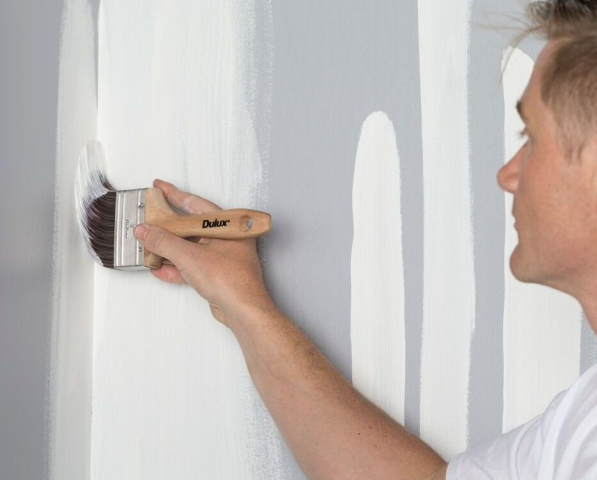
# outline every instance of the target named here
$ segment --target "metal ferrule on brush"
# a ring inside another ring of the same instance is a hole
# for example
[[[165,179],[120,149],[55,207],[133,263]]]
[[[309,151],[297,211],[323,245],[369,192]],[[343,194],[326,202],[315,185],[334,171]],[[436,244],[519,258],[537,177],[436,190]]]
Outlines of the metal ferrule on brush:
[[[134,229],[137,225],[145,222],[146,189],[118,191],[116,200],[115,221],[114,252],[114,268],[118,269],[137,270],[146,269],[144,265],[144,247],[135,237],[133,233]]]

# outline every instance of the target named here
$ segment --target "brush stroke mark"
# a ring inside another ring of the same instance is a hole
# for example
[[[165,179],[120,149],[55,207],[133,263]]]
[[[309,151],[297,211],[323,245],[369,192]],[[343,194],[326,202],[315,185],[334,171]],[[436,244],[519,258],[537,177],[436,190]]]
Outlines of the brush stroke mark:
[[[213,319],[207,303],[190,289],[158,283],[147,273],[115,272],[97,268],[96,275],[94,323],[93,406],[91,474],[94,479],[131,478],[232,479],[286,478],[280,435],[263,408],[251,383],[241,351],[232,333]],[[106,0],[100,5],[99,88],[98,137],[105,147],[110,181],[119,189],[150,186],[154,177],[161,177],[212,200],[225,208],[242,207],[254,208],[261,202],[263,171],[254,124],[255,105],[251,105],[255,57],[249,51],[254,33],[255,4],[251,1],[136,1],[124,2]]]
[[[65,478],[88,478],[90,461],[92,370],[93,262],[88,254],[78,228],[74,200],[74,182],[81,145],[96,135],[96,117],[95,48],[91,6],[86,0],[67,0],[64,4],[62,23],[59,76],[54,245],[53,302],[51,340],[51,363],[49,381],[50,478],[58,480]]]
[[[540,285],[522,283],[515,279],[510,270],[510,256],[518,241],[517,233],[513,226],[514,220],[512,213],[513,195],[506,193],[505,210],[506,222],[504,267],[505,279],[504,336],[504,392],[503,432],[507,432],[543,412],[555,395],[568,387],[579,376],[581,312],[580,307],[574,298],[553,289]],[[514,107],[521,96],[530,78],[534,63],[528,56],[518,49],[509,48],[504,53],[504,60],[509,58],[504,74],[505,131],[506,161],[510,160],[521,145],[518,133],[524,127]]]
[[[253,208],[266,210],[268,195],[267,185],[271,127],[271,104],[273,77],[273,8],[271,0],[256,2],[236,3],[231,12],[235,24],[244,28],[239,29],[240,42],[244,47],[244,55],[237,60],[241,63],[244,101],[246,106],[245,121],[249,121],[254,131],[255,153],[260,159],[261,176],[257,182],[251,186],[250,194],[253,202]],[[291,465],[294,461],[267,409],[261,398],[256,392],[252,382],[246,382],[245,387],[245,420],[247,448],[251,452],[248,466],[252,474],[252,478],[292,478]],[[261,253],[266,236],[258,238],[258,248]],[[265,260],[261,255],[261,264]],[[247,22],[248,17],[253,20]]]
[[[438,2],[431,0],[419,0],[420,62],[424,171],[425,225],[424,256],[424,314],[421,371],[421,437],[447,459],[467,449],[469,368],[471,338],[474,331],[475,289],[470,186],[467,77],[468,69],[468,24],[470,9],[468,0],[453,2]]]
[[[401,187],[400,163],[393,124],[384,112],[375,112],[367,117],[363,124],[356,156],[353,190],[353,206],[354,232],[351,265],[351,325],[352,377],[353,385],[366,397],[400,423],[404,424],[405,348],[404,303],[404,282],[402,252]]]

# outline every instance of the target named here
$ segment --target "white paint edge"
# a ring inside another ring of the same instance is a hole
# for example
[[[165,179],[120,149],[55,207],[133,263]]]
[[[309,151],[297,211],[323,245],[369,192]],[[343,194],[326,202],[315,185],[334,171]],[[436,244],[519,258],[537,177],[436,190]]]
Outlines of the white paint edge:
[[[468,423],[468,392],[470,365],[470,345],[474,330],[475,290],[469,154],[468,105],[468,55],[470,4],[468,0],[441,2],[434,0],[419,0],[419,38],[424,174],[425,235],[424,240],[424,303],[421,374],[420,434],[443,458],[448,459],[467,449]]]
[[[393,124],[384,112],[375,112],[368,116],[363,124],[356,156],[352,198],[354,229],[351,262],[351,327],[352,377],[353,385],[366,397],[400,423],[404,424],[405,380],[405,347],[404,280],[402,250],[401,182],[400,163]]]
[[[505,198],[505,217],[506,221],[504,266],[505,278],[505,298],[503,328],[504,362],[503,415],[503,431],[506,432],[526,422],[543,412],[556,394],[567,388],[579,376],[582,314],[580,306],[574,298],[556,290],[539,285],[519,282],[510,271],[510,257],[518,241],[512,214],[513,195],[506,193]],[[509,161],[522,144],[518,134],[524,127],[515,109],[516,102],[520,99],[531,76],[534,64],[533,60],[520,50],[509,48],[504,52],[503,60],[510,59],[504,72],[503,85],[505,112],[505,162]]]
[[[93,363],[93,407],[91,468],[93,480],[111,480],[115,478],[238,479],[287,478],[281,461],[282,441],[269,416],[264,415],[246,368],[242,353],[232,333],[214,320],[206,302],[190,289],[160,283],[144,271],[138,274],[95,269],[95,293]],[[148,187],[156,176],[210,199],[225,208],[242,207],[255,208],[262,200],[263,167],[258,149],[250,102],[254,58],[248,52],[254,30],[254,0],[197,2],[134,1],[104,0],[100,6],[99,89],[98,138],[105,147],[109,181],[118,189]]]
[[[82,145],[96,136],[96,101],[94,32],[91,8],[87,0],[65,0],[63,8],[59,72],[56,174],[53,262],[53,282],[50,360],[48,384],[49,479],[89,479],[91,412],[93,273],[93,263],[86,249],[78,228],[74,198],[75,174]]]

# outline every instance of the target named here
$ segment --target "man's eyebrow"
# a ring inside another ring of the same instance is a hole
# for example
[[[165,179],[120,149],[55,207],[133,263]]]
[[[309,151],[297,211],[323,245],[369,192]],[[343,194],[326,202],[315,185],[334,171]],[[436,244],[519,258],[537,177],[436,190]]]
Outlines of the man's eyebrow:
[[[522,102],[520,99],[517,103],[516,108],[519,115],[523,120],[528,121],[528,119],[525,115],[523,111],[523,107]]]

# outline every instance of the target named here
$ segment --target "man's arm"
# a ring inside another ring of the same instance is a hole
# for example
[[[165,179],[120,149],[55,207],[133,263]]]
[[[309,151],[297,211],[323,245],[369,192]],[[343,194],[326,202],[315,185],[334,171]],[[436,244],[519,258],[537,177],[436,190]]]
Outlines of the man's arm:
[[[357,392],[326,359],[305,335],[278,311],[266,296],[260,302],[240,307],[229,317],[229,325],[239,342],[255,385],[299,464],[310,479],[383,479],[434,480],[445,479],[446,463],[426,444],[406,430]]]
[[[175,265],[166,265],[151,273],[162,280],[175,283],[188,283],[209,302],[214,317],[233,331],[241,347],[254,383],[282,434],[304,472],[312,479],[373,479],[444,480],[447,464],[430,447],[406,430],[357,392],[325,358],[309,339],[276,308],[265,288],[254,239],[238,241],[201,239],[198,243],[183,240],[157,227],[148,226],[135,229],[135,235],[150,251],[170,260]],[[156,181],[153,186],[161,188],[171,204],[188,213],[199,213],[218,210],[218,206],[202,198],[182,192],[166,182]]]

